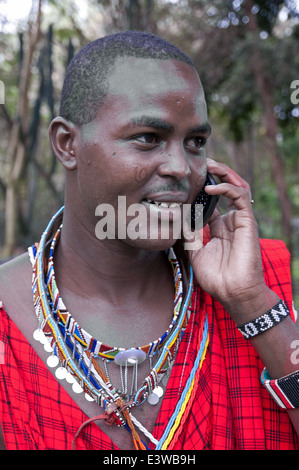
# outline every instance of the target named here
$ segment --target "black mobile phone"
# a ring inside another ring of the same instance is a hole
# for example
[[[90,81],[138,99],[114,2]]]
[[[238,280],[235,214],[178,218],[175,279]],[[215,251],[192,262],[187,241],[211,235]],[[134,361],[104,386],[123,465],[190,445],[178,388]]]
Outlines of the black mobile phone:
[[[198,218],[201,217],[203,218],[203,226],[205,226],[212,214],[215,208],[219,198],[219,196],[212,196],[208,194],[204,191],[205,186],[210,185],[215,185],[217,184],[215,180],[212,175],[208,173],[204,186],[198,195],[195,201],[191,207],[191,228],[194,229]]]

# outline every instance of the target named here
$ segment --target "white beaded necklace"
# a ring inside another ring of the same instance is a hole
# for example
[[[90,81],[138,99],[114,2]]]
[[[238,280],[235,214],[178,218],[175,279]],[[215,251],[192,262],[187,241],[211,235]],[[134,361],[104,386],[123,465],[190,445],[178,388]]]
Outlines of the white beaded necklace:
[[[96,355],[93,350],[88,356],[86,350],[77,338],[64,328],[59,319],[54,315],[44,278],[44,267],[43,260],[45,246],[54,224],[62,213],[63,207],[51,220],[41,239],[38,250],[29,249],[30,256],[34,264],[33,279],[33,288],[35,309],[39,324],[38,328],[34,333],[34,338],[43,343],[46,350],[51,353],[47,361],[49,367],[57,367],[55,374],[57,378],[66,380],[71,383],[74,391],[78,393],[85,391],[85,395],[88,400],[94,400],[105,408],[112,402],[116,402],[119,397],[118,391],[111,385],[108,374],[108,381],[103,380],[94,363]],[[127,373],[128,366],[134,364],[132,385],[135,381],[134,396],[131,400],[129,407],[141,404],[147,397],[150,404],[156,404],[163,393],[163,389],[158,385],[166,375],[166,371],[170,369],[175,357],[178,343],[187,321],[187,312],[192,289],[192,271],[187,298],[171,326],[169,334],[159,351],[160,357],[141,387],[137,391],[137,372],[140,359],[144,360],[145,353],[141,348],[119,349],[114,358],[116,363],[120,365],[121,373]],[[123,391],[127,389],[127,381],[122,377]],[[180,293],[179,297],[181,303],[182,281],[180,276]],[[120,414],[116,413],[120,423],[123,424]]]

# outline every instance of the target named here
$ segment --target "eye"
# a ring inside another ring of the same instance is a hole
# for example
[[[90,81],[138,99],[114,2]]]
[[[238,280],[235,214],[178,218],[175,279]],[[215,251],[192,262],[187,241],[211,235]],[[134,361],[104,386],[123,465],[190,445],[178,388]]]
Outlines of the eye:
[[[198,150],[204,147],[207,139],[201,136],[194,136],[187,139],[186,138],[185,145],[188,147],[190,147]]]
[[[134,137],[133,140],[134,140],[140,143],[147,144],[153,144],[157,143],[158,140],[156,135],[152,133],[144,133],[146,134],[141,134]]]

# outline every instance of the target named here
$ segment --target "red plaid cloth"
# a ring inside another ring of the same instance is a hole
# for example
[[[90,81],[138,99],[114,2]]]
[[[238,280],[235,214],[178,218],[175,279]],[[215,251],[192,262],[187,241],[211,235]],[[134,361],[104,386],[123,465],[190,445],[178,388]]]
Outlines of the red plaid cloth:
[[[209,449],[266,450],[299,449],[299,441],[286,412],[278,408],[260,382],[260,376],[263,366],[249,342],[244,339],[222,307],[196,287],[193,298],[193,308],[196,312],[184,335],[153,433],[157,440],[161,437],[187,380],[197,353],[199,324],[200,316],[207,311],[209,322],[210,345],[199,376],[197,389],[192,400],[189,413],[183,417],[184,424],[176,435],[174,449],[194,450]],[[72,441],[80,425],[88,418],[78,407],[39,358],[2,308],[0,318],[0,339],[5,345],[4,364],[0,365],[0,418],[7,449],[71,450]],[[289,255],[283,242],[261,241],[266,283],[286,302],[292,312],[292,299],[289,266]],[[117,449],[108,436],[93,423],[85,428],[77,442],[77,449],[109,450]]]

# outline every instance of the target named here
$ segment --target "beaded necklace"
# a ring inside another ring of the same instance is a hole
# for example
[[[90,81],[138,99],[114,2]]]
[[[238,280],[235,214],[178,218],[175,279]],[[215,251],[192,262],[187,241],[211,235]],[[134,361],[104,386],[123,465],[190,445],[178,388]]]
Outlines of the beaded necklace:
[[[120,353],[126,350],[125,348],[115,347],[108,346],[96,339],[83,329],[67,310],[59,293],[55,277],[54,262],[54,251],[60,236],[62,223],[54,236],[51,244],[46,281],[46,285],[51,298],[52,308],[56,321],[60,322],[61,326],[67,333],[71,335],[86,349],[95,355],[100,357],[108,362],[113,361],[120,362],[122,355]],[[172,321],[165,333],[161,337],[145,346],[138,348],[138,351],[143,351],[146,357],[154,356],[161,348],[169,336],[171,331],[178,321],[182,299],[182,279],[179,265],[174,254],[173,250],[170,250],[168,258],[172,266],[174,278],[175,289],[174,308]],[[141,353],[139,357],[144,357]]]
[[[33,273],[32,286],[35,310],[38,321],[38,328],[34,333],[34,338],[46,345],[45,349],[51,353],[47,361],[48,367],[57,367],[55,374],[60,379],[64,378],[71,383],[74,391],[79,392],[84,391],[87,399],[96,401],[105,411],[105,421],[130,428],[135,442],[140,440],[134,429],[128,409],[141,404],[156,391],[159,383],[172,366],[181,337],[186,327],[188,319],[187,313],[192,291],[193,273],[190,269],[190,281],[186,298],[182,303],[182,276],[173,250],[169,250],[169,259],[174,269],[175,289],[174,312],[171,324],[165,333],[157,340],[144,347],[128,349],[109,347],[95,339],[79,326],[66,309],[59,294],[55,279],[53,260],[54,249],[60,233],[61,226],[52,240],[48,265],[46,267],[45,248],[55,223],[64,210],[63,206],[50,221],[37,246],[29,251],[33,264]],[[119,392],[110,382],[108,375],[103,371],[96,361],[97,356],[106,362],[114,360],[118,365],[127,367],[130,360],[136,370],[136,387],[129,400],[124,401],[124,397],[120,397]],[[143,361],[147,357],[151,358],[155,353],[159,353],[159,358],[137,391],[137,373],[138,363]]]

